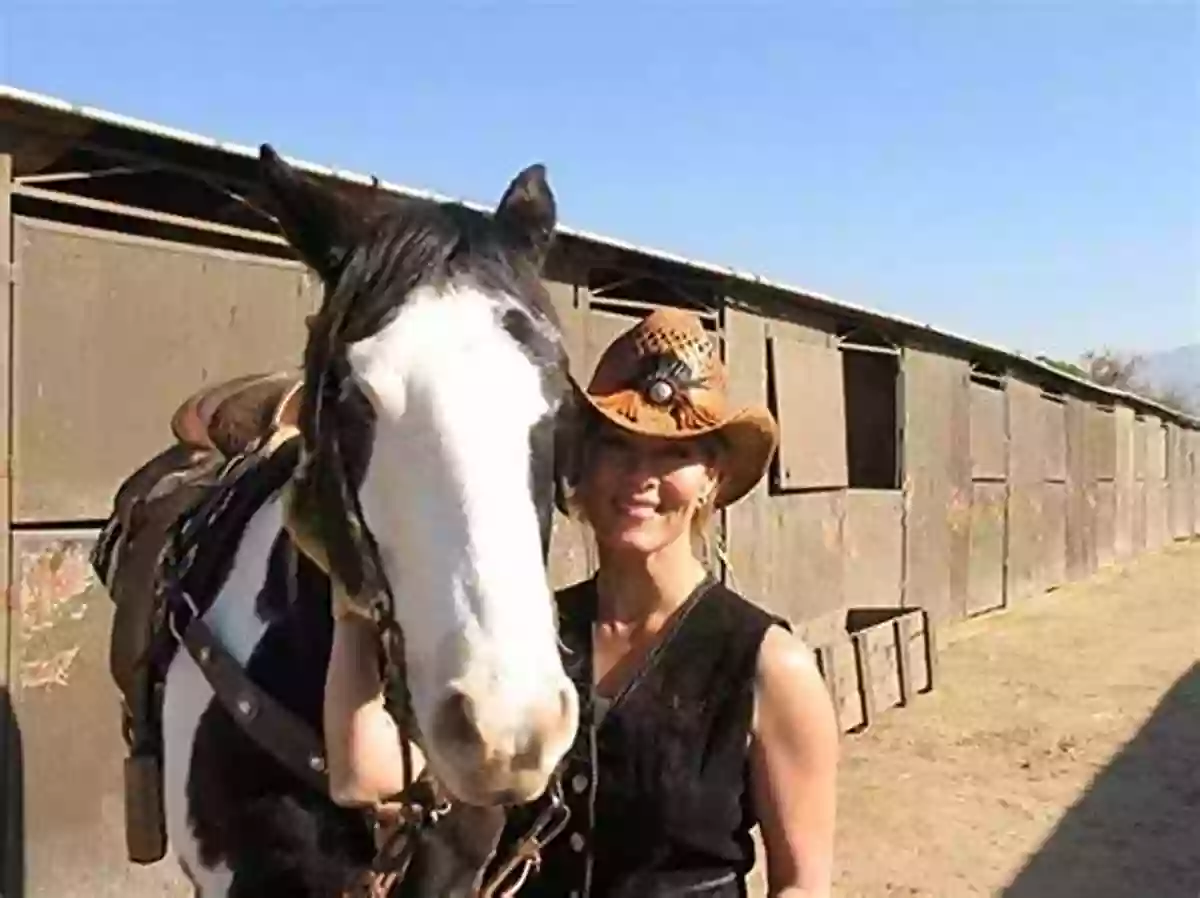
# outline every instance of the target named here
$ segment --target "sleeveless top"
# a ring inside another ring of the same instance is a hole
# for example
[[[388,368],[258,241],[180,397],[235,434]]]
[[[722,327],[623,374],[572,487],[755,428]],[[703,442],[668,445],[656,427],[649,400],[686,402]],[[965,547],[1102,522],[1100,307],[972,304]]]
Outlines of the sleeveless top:
[[[594,577],[556,594],[566,668],[580,695],[580,732],[560,769],[570,819],[564,831],[545,848],[541,869],[531,872],[519,898],[741,898],[746,895],[745,877],[755,863],[751,830],[756,823],[749,792],[747,752],[752,721],[758,653],[764,635],[773,624],[789,625],[710,578],[701,583],[670,620],[642,666],[608,703],[593,689],[592,636],[597,599]],[[500,845],[511,845],[544,804],[541,800],[511,811]]]

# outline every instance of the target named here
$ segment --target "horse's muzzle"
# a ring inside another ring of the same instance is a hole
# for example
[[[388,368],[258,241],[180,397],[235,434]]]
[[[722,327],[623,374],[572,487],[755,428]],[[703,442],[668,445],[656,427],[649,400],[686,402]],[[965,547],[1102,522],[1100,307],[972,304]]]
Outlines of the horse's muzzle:
[[[460,688],[451,688],[435,709],[427,750],[445,786],[461,800],[479,806],[524,804],[541,796],[561,759],[573,741],[578,724],[578,698],[574,686],[564,676],[558,684],[540,691],[537,698],[520,706],[506,705],[501,697],[479,700]]]

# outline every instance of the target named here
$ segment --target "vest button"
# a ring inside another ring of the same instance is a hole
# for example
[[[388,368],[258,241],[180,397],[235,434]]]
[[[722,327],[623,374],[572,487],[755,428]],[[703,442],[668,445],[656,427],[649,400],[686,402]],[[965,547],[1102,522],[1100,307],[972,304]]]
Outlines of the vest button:
[[[576,832],[569,837],[570,847],[577,852],[581,852],[586,844],[584,838],[580,833]]]
[[[589,782],[588,778],[585,774],[579,773],[572,778],[571,783],[572,789],[577,793],[582,793],[587,787]]]

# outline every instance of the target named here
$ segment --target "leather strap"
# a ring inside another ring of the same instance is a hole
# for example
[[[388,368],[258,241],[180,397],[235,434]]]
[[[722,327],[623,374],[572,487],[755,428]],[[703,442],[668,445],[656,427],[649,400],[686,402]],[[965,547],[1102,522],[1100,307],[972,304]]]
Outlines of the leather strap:
[[[325,752],[314,731],[252,682],[236,659],[222,646],[202,617],[197,615],[192,618],[183,635],[183,643],[213,689],[217,699],[245,733],[264,751],[280,762],[292,773],[310,786],[328,796],[329,785]]]

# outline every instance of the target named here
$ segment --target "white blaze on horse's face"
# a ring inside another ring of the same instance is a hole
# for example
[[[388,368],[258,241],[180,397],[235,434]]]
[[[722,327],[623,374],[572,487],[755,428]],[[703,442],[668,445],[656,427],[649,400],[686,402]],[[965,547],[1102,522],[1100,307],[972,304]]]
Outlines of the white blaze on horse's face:
[[[393,320],[375,334],[348,346],[347,356],[356,381],[373,406],[376,417],[374,440],[360,493],[365,521],[378,545],[384,569],[396,597],[396,618],[404,634],[408,683],[424,749],[434,772],[465,801],[481,804],[530,800],[540,794],[574,737],[578,715],[576,694],[562,667],[531,479],[531,429],[556,410],[549,405],[539,368],[500,322],[504,311],[518,306],[509,296],[482,296],[477,287],[453,284],[441,290],[421,286],[406,299]]]

